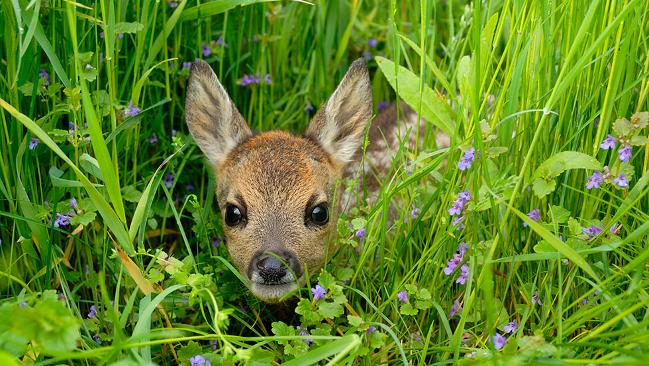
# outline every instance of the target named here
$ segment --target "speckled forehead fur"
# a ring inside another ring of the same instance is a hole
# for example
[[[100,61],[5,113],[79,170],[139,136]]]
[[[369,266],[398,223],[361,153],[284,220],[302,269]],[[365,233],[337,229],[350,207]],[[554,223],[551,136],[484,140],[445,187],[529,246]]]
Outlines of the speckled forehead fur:
[[[264,202],[253,202],[263,204],[267,210],[280,209],[278,206],[295,204],[303,206],[312,195],[328,196],[341,170],[334,164],[327,153],[316,143],[306,138],[281,131],[271,131],[251,137],[235,148],[222,163],[216,166],[218,193],[219,198],[227,199],[233,194],[247,193],[243,198],[250,197]]]

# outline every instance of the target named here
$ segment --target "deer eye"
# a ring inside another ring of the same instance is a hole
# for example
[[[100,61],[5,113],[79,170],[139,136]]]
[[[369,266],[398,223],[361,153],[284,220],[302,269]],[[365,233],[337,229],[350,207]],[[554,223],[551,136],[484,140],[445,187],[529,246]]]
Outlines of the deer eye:
[[[320,226],[325,225],[328,221],[329,217],[328,212],[328,207],[327,203],[321,203],[312,208],[308,218],[310,222]]]
[[[245,219],[241,209],[233,204],[227,204],[225,210],[225,221],[227,225],[232,227],[238,225]]]

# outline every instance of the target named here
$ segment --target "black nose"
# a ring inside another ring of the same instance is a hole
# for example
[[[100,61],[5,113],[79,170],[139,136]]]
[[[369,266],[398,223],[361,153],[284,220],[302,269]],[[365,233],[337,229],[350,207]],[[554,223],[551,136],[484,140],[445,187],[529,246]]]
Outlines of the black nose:
[[[287,252],[278,253],[274,253],[262,253],[258,255],[253,259],[252,268],[254,268],[265,283],[272,284],[280,283],[284,277],[289,272],[289,268],[291,268],[295,271],[297,261],[293,255]]]

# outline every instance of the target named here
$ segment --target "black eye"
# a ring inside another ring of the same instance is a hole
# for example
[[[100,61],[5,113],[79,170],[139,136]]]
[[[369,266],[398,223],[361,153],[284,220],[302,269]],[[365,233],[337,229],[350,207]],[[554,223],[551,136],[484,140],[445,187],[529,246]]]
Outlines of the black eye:
[[[327,223],[329,218],[328,213],[328,207],[327,203],[321,203],[312,209],[309,217],[311,222],[318,225],[323,225]]]
[[[227,204],[225,210],[225,221],[228,226],[235,226],[240,224],[244,220],[244,216],[240,208],[236,206],[231,204]]]

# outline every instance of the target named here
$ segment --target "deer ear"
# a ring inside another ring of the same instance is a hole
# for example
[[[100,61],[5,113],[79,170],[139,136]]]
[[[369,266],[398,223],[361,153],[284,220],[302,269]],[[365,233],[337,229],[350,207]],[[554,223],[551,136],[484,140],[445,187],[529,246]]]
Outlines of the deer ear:
[[[194,139],[212,165],[217,165],[225,159],[227,154],[253,133],[231,100],[210,66],[202,60],[196,60],[192,66],[187,88],[185,107],[186,122]]]
[[[320,109],[307,128],[305,136],[315,141],[337,161],[340,165],[344,165],[353,158],[362,141],[364,129],[371,116],[372,96],[368,70],[364,59],[354,61],[338,86],[326,103]]]

